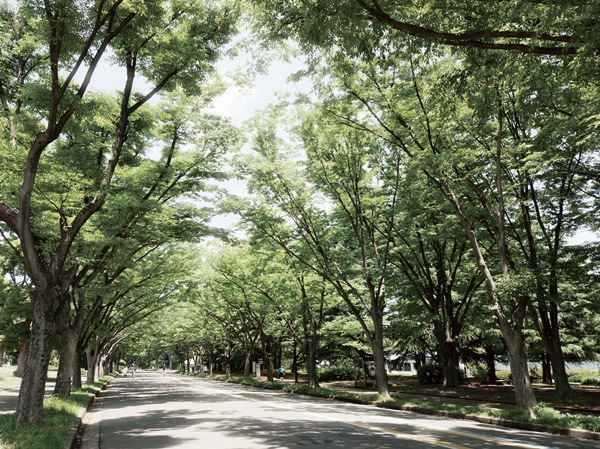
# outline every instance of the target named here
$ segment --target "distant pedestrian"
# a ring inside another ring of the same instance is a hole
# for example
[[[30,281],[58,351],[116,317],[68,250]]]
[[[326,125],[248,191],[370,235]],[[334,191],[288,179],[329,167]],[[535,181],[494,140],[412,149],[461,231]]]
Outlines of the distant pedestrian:
[[[279,375],[280,381],[283,381],[284,377],[284,369],[285,368],[281,367],[279,369]]]
[[[127,377],[128,369],[128,368],[129,367],[125,366],[122,371],[124,377]]]
[[[132,364],[131,371],[132,369],[132,377],[135,378],[136,366],[135,364]]]
[[[166,374],[166,366],[164,363],[162,367],[163,375],[164,377]]]

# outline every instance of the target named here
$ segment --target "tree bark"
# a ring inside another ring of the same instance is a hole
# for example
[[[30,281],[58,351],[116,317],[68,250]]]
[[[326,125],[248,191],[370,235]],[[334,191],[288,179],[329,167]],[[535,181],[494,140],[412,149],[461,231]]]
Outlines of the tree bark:
[[[559,339],[555,338],[553,341],[552,350],[547,352],[550,360],[550,364],[552,368],[552,378],[555,384],[555,391],[557,396],[562,398],[567,397],[572,393],[565,366],[564,357]],[[558,334],[558,329],[555,330]]]
[[[497,381],[495,366],[495,353],[492,347],[488,345],[485,347],[486,353],[486,361],[488,377],[488,382],[495,384]]]
[[[51,344],[56,331],[53,312],[54,296],[51,292],[40,292],[36,290],[32,294],[33,315],[31,336],[25,364],[25,368],[20,390],[15,417],[16,427],[25,424],[41,425],[44,394],[51,349]]]
[[[383,347],[383,324],[381,319],[377,320],[373,319],[374,329],[374,338],[372,344],[372,348],[375,361],[375,370],[377,389],[379,395],[385,398],[390,398],[386,362]]]
[[[231,379],[231,345],[229,341],[228,340],[224,347],[225,357],[225,374],[227,379]]]
[[[25,368],[25,364],[29,343],[29,339],[25,339],[21,341],[17,362],[16,376],[22,378],[24,374]]]
[[[546,353],[542,353],[541,357],[542,371],[542,382],[548,384],[552,384],[552,375],[551,364],[548,356]]]
[[[528,414],[531,418],[535,418],[535,413],[533,408],[536,403],[536,401],[529,375],[526,356],[524,349],[524,337],[522,333],[502,324],[500,327],[508,348],[510,362],[510,366],[517,406],[522,411]]]
[[[73,361],[72,382],[72,391],[82,389],[81,372],[82,367],[81,365],[82,351],[81,347],[78,342],[76,346],[75,353]]]
[[[455,344],[452,342],[443,342],[443,348],[440,352],[440,360],[444,377],[443,386],[445,388],[455,388],[461,385],[458,373],[458,353]]]
[[[253,354],[253,348],[248,348],[250,349],[246,350],[245,356],[244,367],[244,375],[243,373],[244,378],[248,378],[250,377],[250,373]]]
[[[455,340],[451,336],[449,329],[447,329],[448,324],[438,320],[434,323],[436,338],[438,341],[438,353],[444,377],[443,382],[443,388],[457,388],[460,384],[459,377],[457,372],[458,366],[458,353]]]
[[[306,358],[307,378],[307,382],[309,387],[314,388],[319,387],[316,363],[316,346],[314,338],[307,338],[306,345]]]
[[[294,338],[293,345],[293,356],[292,367],[292,371],[294,374],[294,383],[298,385],[298,357],[297,344],[297,340],[298,339]]]
[[[76,353],[78,338],[78,332],[70,329],[64,329],[63,327],[61,338],[61,345],[59,359],[57,378],[53,395],[61,398],[65,398],[69,397],[71,390],[74,361]]]
[[[95,382],[96,378],[96,366],[98,355],[98,348],[88,345],[85,350],[86,354],[88,370],[87,368],[87,374],[86,383],[91,384]]]
[[[561,341],[559,333],[558,316],[558,309],[554,301],[550,307],[550,311],[547,311],[540,307],[540,310],[531,309],[534,321],[551,363],[556,395],[562,398],[568,397],[572,392],[565,367],[564,355],[562,349]]]
[[[99,354],[99,357],[96,358],[97,370],[97,378],[98,380],[105,375],[106,370],[105,369],[105,364],[107,359],[107,355],[105,354]]]

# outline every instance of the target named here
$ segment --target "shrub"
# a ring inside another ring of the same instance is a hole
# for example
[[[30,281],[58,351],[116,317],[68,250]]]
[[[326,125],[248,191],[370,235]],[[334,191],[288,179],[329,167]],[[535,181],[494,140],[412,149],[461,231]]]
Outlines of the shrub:
[[[571,383],[581,383],[582,379],[584,376],[580,374],[575,374],[568,377],[568,381]]]
[[[538,402],[534,407],[534,411],[536,415],[537,421],[543,424],[551,424],[562,417],[561,413],[557,410],[551,407],[547,404],[542,402]]]
[[[567,369],[567,374],[568,372],[569,377],[576,375],[578,375],[582,377],[591,376],[595,374],[595,372],[591,370],[587,369]]]
[[[442,384],[444,380],[443,370],[442,366],[436,363],[428,363],[420,366],[417,372],[417,377],[420,385],[433,384]],[[464,371],[458,367],[456,367],[456,371],[460,382],[464,381],[465,377]]]
[[[585,377],[581,379],[581,384],[584,385],[596,385],[600,386],[600,375],[599,377],[589,376],[590,377]]]
[[[536,367],[534,367],[529,370],[529,372],[530,380],[533,382],[541,382],[542,378],[542,372]]]
[[[317,374],[320,381],[345,380],[354,380],[354,367],[350,364],[340,364],[337,365],[319,368],[317,371]]]
[[[483,379],[487,378],[488,374],[487,366],[483,363],[478,362],[478,363],[469,366],[470,370],[472,376],[476,378]]]
[[[443,383],[443,371],[441,365],[433,363],[427,363],[420,366],[417,371],[417,375],[419,384],[424,385],[439,384]]]
[[[496,372],[497,379],[507,381],[507,380],[512,381],[512,374],[510,370],[500,370]]]

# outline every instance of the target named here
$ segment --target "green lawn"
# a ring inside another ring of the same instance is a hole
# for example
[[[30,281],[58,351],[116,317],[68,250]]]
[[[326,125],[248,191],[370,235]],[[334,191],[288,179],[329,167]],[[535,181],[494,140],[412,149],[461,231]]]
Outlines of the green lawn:
[[[6,367],[0,367],[0,389],[19,388],[21,382],[21,378],[15,376],[14,373],[16,371],[16,367],[12,366]]]
[[[95,394],[96,390],[106,384],[114,376],[104,376],[100,381],[93,384],[85,384],[81,390],[74,391],[68,399],[60,399],[52,397],[45,397],[44,405],[43,423],[41,427],[26,425],[22,426],[17,429],[14,428],[14,413],[0,415],[0,449],[62,449],[68,434],[80,408],[86,404],[90,396]]]

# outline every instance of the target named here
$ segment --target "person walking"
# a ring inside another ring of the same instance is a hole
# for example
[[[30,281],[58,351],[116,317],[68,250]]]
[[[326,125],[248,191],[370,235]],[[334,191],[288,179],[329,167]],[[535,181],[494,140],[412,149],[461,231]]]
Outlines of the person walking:
[[[162,367],[163,375],[164,377],[166,374],[166,366],[164,363]]]
[[[283,381],[284,377],[284,369],[285,368],[281,367],[279,369],[279,375],[280,381]]]

